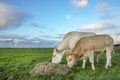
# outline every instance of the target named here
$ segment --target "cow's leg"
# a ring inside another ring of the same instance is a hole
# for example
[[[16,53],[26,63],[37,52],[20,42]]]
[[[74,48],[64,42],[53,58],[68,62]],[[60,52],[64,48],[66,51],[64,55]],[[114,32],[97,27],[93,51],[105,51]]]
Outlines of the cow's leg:
[[[83,59],[83,61],[82,68],[85,69],[86,60],[88,59]]]
[[[96,62],[99,62],[99,53],[96,53]]]
[[[106,50],[106,64],[105,68],[108,68],[109,65],[111,67],[112,66],[111,63],[111,49],[107,47]]]
[[[90,62],[92,67],[92,70],[95,70],[94,61],[94,51],[90,51],[88,55],[89,57]]]
[[[112,51],[110,48],[109,59],[109,65],[107,66],[111,67],[112,66],[111,61],[111,57],[112,59],[111,55]]]
[[[111,61],[111,56],[109,59],[109,67],[111,67],[112,66]]]

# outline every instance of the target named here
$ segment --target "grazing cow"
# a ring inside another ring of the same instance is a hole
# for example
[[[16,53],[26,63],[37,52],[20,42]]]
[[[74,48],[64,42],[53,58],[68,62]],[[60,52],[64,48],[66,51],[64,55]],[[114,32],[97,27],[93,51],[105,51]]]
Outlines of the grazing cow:
[[[70,67],[73,67],[77,62],[77,61],[82,59],[83,61],[83,66],[81,67],[85,68],[85,63],[87,58],[89,58],[90,64],[91,62],[92,70],[95,70],[94,63],[94,52],[100,52],[106,50],[106,64],[105,68],[108,68],[108,66],[111,67],[111,54],[114,48],[114,42],[112,38],[113,37],[111,37],[108,35],[96,35],[94,36],[86,37],[82,38],[79,40],[78,41],[75,46],[72,50],[72,51],[68,53],[68,59],[67,63],[68,61],[67,65]]]
[[[63,55],[69,51],[69,50],[73,49],[75,45],[80,38],[91,36],[95,35],[95,33],[87,32],[81,32],[74,31],[67,33],[63,39],[60,43],[57,48],[55,48],[53,52],[52,63],[60,64],[59,63],[61,62]]]

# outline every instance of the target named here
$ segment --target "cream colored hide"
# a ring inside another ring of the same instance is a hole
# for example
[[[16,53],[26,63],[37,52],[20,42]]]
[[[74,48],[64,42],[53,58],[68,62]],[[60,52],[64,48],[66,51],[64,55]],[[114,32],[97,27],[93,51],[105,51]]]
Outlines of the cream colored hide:
[[[114,49],[114,42],[112,38],[113,37],[111,37],[108,35],[96,35],[94,36],[93,36],[82,38],[77,42],[75,46],[72,50],[72,51],[68,53],[68,59],[67,63],[68,61],[67,65],[70,67],[73,67],[77,62],[79,60],[83,60],[83,64],[82,67],[85,68],[85,63],[87,58],[89,58],[90,64],[91,62],[92,70],[95,70],[94,63],[94,52],[100,52],[104,50],[106,50],[106,64],[105,68],[108,68],[108,66],[111,67],[111,54]]]
[[[68,53],[69,50],[72,50],[75,45],[80,38],[91,36],[95,35],[95,33],[87,32],[81,32],[73,31],[68,33],[67,33],[63,39],[60,43],[57,48],[55,48],[53,52],[52,63],[60,64],[59,63],[61,62],[62,58],[65,53]]]

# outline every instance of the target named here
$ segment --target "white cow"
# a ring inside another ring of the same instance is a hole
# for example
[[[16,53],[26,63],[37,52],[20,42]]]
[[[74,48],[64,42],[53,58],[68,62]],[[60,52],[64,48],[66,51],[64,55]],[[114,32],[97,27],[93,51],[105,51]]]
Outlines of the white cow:
[[[68,51],[73,49],[78,40],[84,37],[86,37],[96,35],[95,33],[89,32],[82,32],[72,31],[68,33],[67,33],[63,39],[60,43],[57,48],[55,48],[53,52],[52,63],[60,64],[59,63],[61,62],[62,58],[65,53],[68,53]]]

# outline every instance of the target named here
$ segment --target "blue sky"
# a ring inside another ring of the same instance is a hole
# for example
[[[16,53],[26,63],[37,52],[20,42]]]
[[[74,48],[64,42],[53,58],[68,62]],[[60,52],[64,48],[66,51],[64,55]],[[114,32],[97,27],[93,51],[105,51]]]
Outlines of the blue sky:
[[[72,31],[90,32],[94,32],[97,34],[107,34],[111,35],[114,39],[116,43],[120,43],[120,4],[119,6],[120,0],[71,0],[0,0],[0,47],[49,47],[56,47],[57,45],[62,39],[67,32]]]

